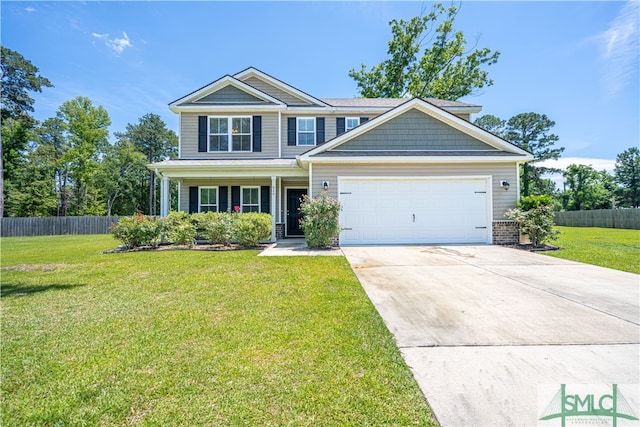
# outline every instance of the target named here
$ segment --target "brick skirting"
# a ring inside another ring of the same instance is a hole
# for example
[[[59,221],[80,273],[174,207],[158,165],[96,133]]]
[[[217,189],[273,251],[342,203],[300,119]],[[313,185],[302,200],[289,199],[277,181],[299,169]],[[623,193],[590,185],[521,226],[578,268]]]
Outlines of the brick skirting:
[[[518,244],[520,240],[519,226],[513,221],[506,220],[504,221],[494,221],[492,229],[493,240],[493,244],[499,245],[504,244]]]

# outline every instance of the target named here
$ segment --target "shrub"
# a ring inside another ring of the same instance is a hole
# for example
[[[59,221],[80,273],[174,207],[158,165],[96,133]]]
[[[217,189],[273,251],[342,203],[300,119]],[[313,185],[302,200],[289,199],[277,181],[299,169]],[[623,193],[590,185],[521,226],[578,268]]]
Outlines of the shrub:
[[[542,206],[554,206],[554,200],[552,196],[546,195],[531,195],[522,197],[518,202],[518,207],[524,211],[528,211],[535,208]]]
[[[114,238],[121,241],[124,245],[130,248],[145,245],[157,246],[160,241],[162,230],[162,222],[151,217],[148,217],[141,214],[135,214],[134,216],[122,218],[119,222],[110,228]]]
[[[270,238],[272,231],[272,220],[271,215],[264,213],[244,213],[240,214],[223,214],[234,217],[233,226],[234,238],[242,247],[255,247],[262,241]]]
[[[187,245],[192,246],[194,243],[196,235],[196,227],[191,218],[186,212],[172,212],[163,220],[164,230],[166,233],[167,240],[176,245]]]
[[[201,236],[212,244],[221,244],[228,245],[234,237],[234,232],[233,228],[235,214],[225,213],[208,212],[206,219],[203,223],[203,229],[201,233]]]
[[[550,205],[540,204],[539,206],[526,210],[518,208],[508,210],[505,215],[509,219],[515,221],[520,227],[520,231],[528,236],[535,248],[549,239],[556,239],[559,234],[558,230],[554,229],[554,208]]]
[[[340,202],[330,197],[324,192],[315,198],[311,198],[307,195],[303,196],[303,200],[300,207],[303,216],[301,220],[300,225],[305,234],[308,247],[313,248],[324,248],[330,246],[335,236],[339,234],[341,230],[339,223],[339,213],[342,208]]]

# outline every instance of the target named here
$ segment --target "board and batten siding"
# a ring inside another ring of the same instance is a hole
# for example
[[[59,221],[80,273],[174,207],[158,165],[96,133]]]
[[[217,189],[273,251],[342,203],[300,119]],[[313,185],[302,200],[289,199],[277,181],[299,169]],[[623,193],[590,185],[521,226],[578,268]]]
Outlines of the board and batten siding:
[[[254,77],[248,78],[243,80],[243,81],[253,87],[283,102],[288,105],[314,105],[309,102],[294,96],[289,93],[282,90],[258,78]]]
[[[262,152],[198,152],[198,116],[207,114],[187,113],[181,113],[181,154],[180,158],[188,160],[239,158],[278,158],[278,115],[275,113],[266,113],[257,114],[262,116]],[[215,113],[210,116],[226,116],[235,114]]]
[[[338,177],[354,176],[365,177],[414,177],[447,176],[492,176],[493,214],[493,220],[505,220],[504,213],[509,209],[515,207],[517,199],[516,176],[516,164],[491,163],[485,164],[435,164],[431,165],[392,163],[383,165],[349,164],[328,165],[313,164],[312,187],[312,193],[314,197],[323,191],[322,185],[323,181],[329,181],[328,196],[338,198]],[[507,192],[499,186],[501,180],[506,180],[512,185]]]
[[[495,151],[496,149],[416,109],[412,109],[372,129],[367,132],[340,145],[337,149],[342,150],[374,151],[395,150],[490,150]]]

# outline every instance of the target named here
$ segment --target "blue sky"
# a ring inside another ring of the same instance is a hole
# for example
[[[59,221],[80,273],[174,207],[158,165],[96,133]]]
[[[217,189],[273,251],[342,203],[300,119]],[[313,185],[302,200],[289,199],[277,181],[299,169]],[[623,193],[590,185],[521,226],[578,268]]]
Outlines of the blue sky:
[[[356,97],[356,83],[347,75],[350,69],[383,61],[390,36],[389,21],[394,18],[409,18],[432,6],[431,2],[63,2],[3,1],[1,5],[2,45],[22,53],[56,86],[36,95],[35,115],[40,121],[52,116],[63,101],[82,95],[105,107],[112,118],[111,132],[123,131],[127,123],[135,123],[146,113],[158,113],[172,129],[177,130],[177,117],[166,108],[168,103],[216,79],[253,66],[317,97]],[[493,114],[505,119],[523,112],[545,113],[557,123],[553,131],[560,137],[558,145],[566,147],[561,166],[576,161],[611,170],[616,154],[640,143],[639,0],[624,2],[507,2],[464,1],[455,24],[465,35],[471,47],[479,36],[478,46],[503,52],[497,64],[488,68],[495,84],[461,101],[483,105],[483,114]]]

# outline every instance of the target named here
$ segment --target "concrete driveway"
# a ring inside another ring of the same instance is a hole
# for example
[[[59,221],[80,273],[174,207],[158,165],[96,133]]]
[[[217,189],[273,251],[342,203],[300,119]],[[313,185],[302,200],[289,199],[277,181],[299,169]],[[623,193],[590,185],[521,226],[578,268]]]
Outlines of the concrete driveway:
[[[624,396],[638,416],[640,371],[640,276],[498,246],[429,246],[375,247],[342,247],[342,249],[361,283],[387,325],[441,425],[452,426],[561,425],[539,420],[542,411],[561,384],[630,384],[624,391]]]

